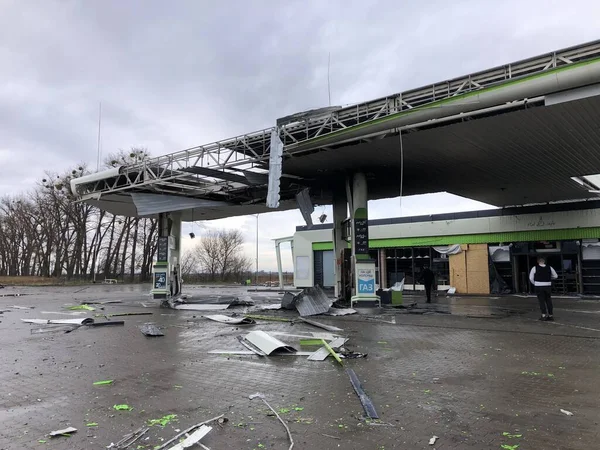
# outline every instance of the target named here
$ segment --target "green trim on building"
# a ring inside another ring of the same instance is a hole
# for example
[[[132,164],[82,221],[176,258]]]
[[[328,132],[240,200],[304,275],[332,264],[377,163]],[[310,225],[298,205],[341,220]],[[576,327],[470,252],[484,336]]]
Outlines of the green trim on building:
[[[312,249],[317,251],[324,250],[333,250],[334,248],[333,246],[333,242],[313,242],[312,245]]]
[[[441,236],[397,238],[381,239],[373,239],[369,241],[369,247],[373,249],[385,248],[402,247],[434,246],[439,245],[466,244],[479,244],[521,242],[536,241],[548,241],[571,240],[591,238],[600,238],[600,227],[592,227],[588,228],[581,228],[525,231],[493,233]],[[313,250],[333,250],[333,242],[316,242],[312,244]]]

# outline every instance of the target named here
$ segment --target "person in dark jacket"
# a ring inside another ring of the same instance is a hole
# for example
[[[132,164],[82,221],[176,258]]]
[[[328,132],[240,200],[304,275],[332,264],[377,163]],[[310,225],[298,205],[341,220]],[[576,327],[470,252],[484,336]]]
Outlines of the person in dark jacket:
[[[431,303],[431,293],[434,282],[435,277],[433,271],[432,272],[428,266],[424,266],[419,279],[419,282],[423,284],[425,288],[427,299],[427,303]]]
[[[553,321],[553,306],[551,296],[551,290],[552,280],[557,279],[558,275],[552,267],[545,265],[546,261],[543,257],[539,257],[538,260],[537,265],[532,268],[529,276],[530,282],[534,285],[540,306],[541,314],[540,320],[545,321]]]

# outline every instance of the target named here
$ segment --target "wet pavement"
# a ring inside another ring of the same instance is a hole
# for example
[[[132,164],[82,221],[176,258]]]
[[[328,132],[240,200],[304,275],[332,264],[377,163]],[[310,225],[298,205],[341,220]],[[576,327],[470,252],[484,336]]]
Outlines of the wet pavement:
[[[244,350],[235,337],[254,329],[300,335],[325,331],[303,323],[263,321],[252,327],[236,327],[202,319],[201,312],[159,309],[147,294],[149,286],[114,285],[83,287],[7,288],[0,290],[0,376],[0,449],[103,449],[152,420],[172,414],[178,416],[164,427],[156,425],[129,449],[153,449],[191,425],[224,413],[229,422],[216,426],[202,442],[211,449],[288,449],[286,430],[258,399],[250,400],[247,396],[261,391],[289,425],[298,449],[499,449],[503,445],[520,449],[598,449],[600,410],[600,300],[555,299],[555,323],[539,323],[536,298],[437,298],[432,305],[422,304],[422,297],[405,298],[420,303],[413,309],[363,310],[360,315],[337,317],[317,316],[316,320],[345,329],[348,349],[369,354],[365,359],[346,360],[344,364],[356,372],[381,417],[379,422],[364,421],[363,410],[344,369],[331,358],[321,362],[295,356],[261,357],[209,354],[210,349]],[[64,334],[64,326],[23,324],[21,318],[72,318],[124,312],[149,312],[153,315],[113,317],[126,323],[122,326],[83,328]],[[257,304],[278,302],[277,292],[248,292],[241,288],[195,288],[189,290],[196,299],[219,295],[250,296]],[[64,305],[119,299],[123,302],[93,306],[98,309],[85,315],[69,315]],[[164,337],[145,337],[137,327],[149,321],[161,326]],[[46,438],[48,432],[72,426],[79,430],[70,437]],[[294,318],[293,312],[261,311],[261,315]],[[248,312],[253,307],[237,307],[217,313]],[[298,348],[298,338],[278,336],[283,341]],[[128,404],[132,411],[115,411],[114,404]],[[114,380],[113,384],[93,386],[99,380]],[[12,305],[36,307],[30,310],[10,309]],[[433,435],[440,437],[434,445],[427,444]],[[573,417],[561,413],[561,409],[573,412]]]

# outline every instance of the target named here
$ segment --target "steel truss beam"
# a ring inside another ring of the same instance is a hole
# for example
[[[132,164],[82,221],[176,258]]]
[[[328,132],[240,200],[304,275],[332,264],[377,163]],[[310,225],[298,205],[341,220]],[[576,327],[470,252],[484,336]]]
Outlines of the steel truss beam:
[[[169,185],[185,191],[187,195],[201,195],[233,185],[237,187],[248,188],[254,185],[248,182],[246,187],[230,180],[241,180],[240,172],[252,172],[254,168],[265,169],[268,165],[270,146],[270,137],[273,130],[277,130],[285,147],[293,147],[307,140],[324,136],[349,127],[370,122],[394,114],[497,85],[512,80],[541,73],[560,67],[600,58],[600,40],[550,53],[416,89],[347,107],[329,108],[315,112],[290,116],[292,122],[280,123],[279,127],[268,128],[210,144],[191,148],[124,167],[121,175],[112,179],[98,181],[82,186],[82,195],[123,191],[134,189],[151,190],[158,185]],[[194,171],[193,167],[207,169]],[[220,179],[218,171],[224,172]]]

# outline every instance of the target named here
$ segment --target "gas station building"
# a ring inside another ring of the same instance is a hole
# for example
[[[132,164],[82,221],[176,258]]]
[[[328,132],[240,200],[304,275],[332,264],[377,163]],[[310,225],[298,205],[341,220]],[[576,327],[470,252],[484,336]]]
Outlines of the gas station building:
[[[588,208],[600,193],[600,40],[559,50],[352,105],[324,107],[280,117],[268,128],[72,179],[69,186],[75,199],[117,215],[158,218],[158,237],[153,289],[154,298],[167,300],[181,295],[181,222],[207,220],[299,208],[309,229],[297,232],[294,243],[296,286],[331,285],[332,262],[336,297],[367,304],[377,301],[376,286],[388,286],[402,279],[415,290],[421,261],[428,259],[438,272],[438,284],[455,287],[458,292],[485,294],[501,285],[503,290],[526,291],[529,287],[523,277],[538,252],[547,254],[551,265],[562,273],[562,282],[555,287],[564,292],[594,292],[596,270],[588,258],[599,235],[596,207]],[[369,222],[368,201],[445,191],[501,208],[481,213]],[[312,224],[313,205],[333,205],[333,230],[326,230]],[[491,248],[493,264],[488,263]]]
[[[553,288],[557,294],[600,294],[600,201],[585,201],[458,213],[374,220],[369,221],[369,256],[376,264],[375,287],[388,288],[404,279],[404,290],[422,290],[423,286],[418,283],[420,272],[424,266],[428,266],[435,272],[438,291],[455,287],[457,294],[527,293],[531,290],[528,274],[537,257],[543,255],[560,276]],[[299,226],[293,238],[294,282],[297,288],[319,285],[326,289],[335,287],[335,266],[331,224],[319,224],[311,227]],[[502,278],[500,284],[493,284],[497,277]]]

